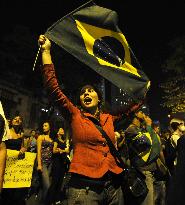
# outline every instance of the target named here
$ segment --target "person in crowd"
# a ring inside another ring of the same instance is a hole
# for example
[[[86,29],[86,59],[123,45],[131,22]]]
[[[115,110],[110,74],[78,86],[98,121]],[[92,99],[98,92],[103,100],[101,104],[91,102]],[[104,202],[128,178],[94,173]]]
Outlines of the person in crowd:
[[[177,163],[175,167],[174,172],[171,178],[167,192],[167,201],[166,205],[172,205],[176,204],[180,205],[184,205],[185,187],[185,162],[184,164],[185,160],[185,136],[183,133],[177,141],[176,151],[177,153],[177,157],[176,161]],[[184,128],[183,129],[181,125],[181,130],[185,129]]]
[[[176,150],[177,144],[177,142],[181,136],[182,136],[184,131],[185,131],[184,121],[180,119],[172,119],[170,122],[170,126],[172,130],[171,141],[171,143],[174,149]],[[175,158],[174,161],[174,166],[172,172],[172,174],[177,164],[177,158]]]
[[[32,179],[31,186],[29,188],[28,193],[26,197],[26,200],[29,205],[29,200],[32,200],[30,199],[34,194],[34,198],[35,197],[37,198],[41,183],[40,182],[40,176],[37,170],[37,158],[35,158],[33,169],[32,175]],[[30,135],[28,145],[28,152],[37,153],[37,138],[39,134],[39,130],[34,130],[34,129],[30,131]]]
[[[155,181],[156,181],[154,173],[157,169],[157,165],[156,162],[159,157],[164,163],[164,158],[161,154],[161,149],[160,138],[155,132],[152,127],[152,122],[151,118],[147,115],[141,109],[135,113],[135,116],[128,128],[125,131],[125,135],[128,147],[129,153],[129,157],[131,165],[135,167],[144,174],[146,178],[145,180],[149,191],[148,192],[147,196],[143,199],[139,199],[135,200],[129,196],[126,198],[128,198],[126,203],[129,204],[153,205],[155,205],[155,196],[158,191],[155,186]]]
[[[28,146],[28,138],[24,138],[23,121],[22,117],[20,116],[16,116],[11,120],[9,121],[10,133],[10,139],[6,140],[6,145],[8,149],[17,150],[19,151],[19,155],[23,155],[27,150]]]
[[[125,137],[125,134],[123,130],[119,130],[114,133],[116,133],[116,137],[118,150],[119,151],[124,162],[128,165],[130,165],[128,150],[128,148]]]
[[[68,184],[68,188],[66,190],[66,204],[111,204],[120,205],[124,204],[121,186],[120,175],[124,170],[118,166],[115,159],[111,153],[105,139],[96,127],[94,123],[100,124],[115,145],[116,143],[113,121],[118,118],[121,118],[121,112],[119,116],[114,116],[108,113],[103,112],[102,107],[102,96],[96,86],[88,85],[82,87],[79,96],[79,107],[75,106],[63,92],[60,88],[55,74],[54,65],[52,61],[50,50],[51,46],[51,42],[44,35],[40,35],[39,40],[41,47],[43,67],[42,72],[45,86],[49,94],[62,113],[65,119],[69,122],[71,126],[73,149],[73,157],[71,161],[69,171],[71,174],[71,178]]]
[[[15,150],[19,151],[18,155],[18,159],[22,159],[25,157],[25,153],[27,150],[28,143],[28,139],[24,138],[23,121],[22,117],[20,116],[16,116],[11,120],[9,121],[10,133],[10,139],[6,140],[5,142],[7,150],[8,149]],[[25,200],[24,200],[28,190],[27,188],[5,188],[7,189],[3,189],[2,194],[3,199],[3,203],[8,205],[13,203],[16,204],[23,205],[25,204]]]
[[[185,171],[184,173],[185,167],[185,163],[184,165],[185,157],[185,151],[184,153],[185,147],[185,137],[184,130],[185,132],[184,120],[182,119],[173,119],[170,121],[170,125],[173,130],[172,137],[172,143],[175,148],[176,154],[176,158],[174,162],[174,165],[173,174],[169,183],[169,186],[167,190],[167,203],[165,204],[170,205],[175,204],[182,205],[184,204],[185,188],[185,180],[184,182],[185,176]]]
[[[31,130],[29,140],[29,146],[28,150],[29,152],[33,152],[36,153],[37,151],[37,146],[36,148],[37,142],[36,136],[37,138],[36,133],[36,131],[35,130]]]
[[[178,140],[183,134],[185,130],[184,121],[180,119],[172,119],[170,123],[171,129],[172,127],[173,132],[171,138],[172,144],[175,148],[177,146],[177,142]]]
[[[53,128],[51,124],[52,123],[47,121],[43,123],[42,130],[42,134],[39,135],[37,139],[37,160],[38,166],[37,164],[37,169],[41,176],[41,188],[39,192],[39,196],[40,202],[44,204],[45,205],[49,203],[49,199],[50,195],[48,192],[49,188],[51,184],[51,179],[50,174],[51,176],[52,162],[53,148],[54,144],[53,139]]]
[[[161,134],[160,122],[158,121],[152,121],[152,127],[155,133],[160,136]]]
[[[7,153],[6,149],[6,145],[5,144],[2,140],[4,134],[5,128],[5,121],[2,115],[0,113],[0,203],[2,203],[1,199],[1,195],[3,186],[4,172],[5,172],[6,160]]]
[[[166,182],[168,182],[169,178],[167,180],[167,178],[163,176],[159,176],[161,175],[156,172],[158,171],[156,171],[154,183],[154,197],[155,205],[165,205],[166,195]],[[164,164],[164,167],[165,165],[167,169],[168,168],[166,164],[163,149],[164,151],[161,136],[161,131],[160,122],[158,121],[153,121],[152,123],[152,127],[156,135],[158,135],[160,137],[161,147],[160,155]]]
[[[168,129],[166,130],[164,130],[161,134],[161,138],[163,151],[166,164],[166,165],[168,168],[171,176],[173,174],[174,166],[174,161],[176,157],[176,150],[173,146],[171,142],[171,135],[172,135],[170,130]]]
[[[172,141],[170,140],[171,136],[171,131],[168,129],[164,129],[166,130],[161,131],[161,143],[162,141],[163,150],[165,150],[167,140],[168,141]]]
[[[50,188],[50,194],[52,198],[52,200],[51,200],[53,204],[57,204],[61,201],[62,193],[62,189],[61,191],[62,184],[64,177],[65,173],[69,170],[68,169],[70,162],[68,157],[69,151],[69,140],[67,139],[66,138],[64,131],[64,130],[61,126],[58,130],[56,137],[57,138],[54,138],[53,158],[52,165],[52,172],[51,174],[52,178],[52,182]]]

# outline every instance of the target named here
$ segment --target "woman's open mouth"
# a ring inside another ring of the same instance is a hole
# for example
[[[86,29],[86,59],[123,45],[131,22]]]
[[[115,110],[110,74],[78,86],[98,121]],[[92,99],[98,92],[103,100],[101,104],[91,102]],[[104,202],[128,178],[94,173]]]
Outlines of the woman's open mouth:
[[[92,99],[88,97],[87,96],[84,100],[84,104],[89,105],[92,101]]]

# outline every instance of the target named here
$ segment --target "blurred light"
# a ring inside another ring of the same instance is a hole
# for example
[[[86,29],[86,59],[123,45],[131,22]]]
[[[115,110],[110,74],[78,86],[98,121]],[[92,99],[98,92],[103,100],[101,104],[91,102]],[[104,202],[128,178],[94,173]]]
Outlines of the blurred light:
[[[43,108],[42,107],[41,111],[46,112],[48,112],[48,110]]]

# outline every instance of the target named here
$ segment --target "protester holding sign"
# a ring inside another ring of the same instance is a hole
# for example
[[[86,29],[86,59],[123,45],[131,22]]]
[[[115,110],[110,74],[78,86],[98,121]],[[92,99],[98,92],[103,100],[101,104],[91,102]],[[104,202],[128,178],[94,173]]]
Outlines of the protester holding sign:
[[[23,157],[24,154],[27,149],[28,141],[28,139],[25,139],[23,133],[24,135],[23,124],[23,120],[21,116],[15,116],[12,120],[11,119],[9,123],[10,133],[10,140],[9,138],[6,142],[6,145],[8,149],[17,150],[19,151],[19,155]]]
[[[19,116],[15,116],[10,122],[9,126],[10,128],[10,139],[9,139],[5,141],[7,149],[15,150],[19,151],[17,155],[18,160],[19,159],[23,159],[25,157],[25,153],[27,149],[26,144],[26,139],[24,139],[23,132],[23,121],[21,117]],[[25,202],[24,200],[27,193],[27,189],[25,188],[6,188],[8,189],[3,189],[3,203],[6,204],[12,203],[21,205],[24,204],[25,204]]]

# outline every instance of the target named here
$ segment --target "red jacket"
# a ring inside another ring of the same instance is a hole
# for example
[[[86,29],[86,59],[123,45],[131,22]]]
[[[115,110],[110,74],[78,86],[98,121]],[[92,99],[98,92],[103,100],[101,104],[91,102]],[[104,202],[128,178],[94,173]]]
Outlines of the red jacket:
[[[49,65],[49,64],[44,66],[43,71],[44,81],[45,85],[49,92],[50,97],[55,101],[65,118],[70,118],[72,135],[73,149],[73,158],[71,162],[70,168],[70,172],[76,173],[93,178],[100,178],[109,170],[114,173],[118,174],[122,172],[122,168],[118,167],[113,156],[111,154],[108,146],[105,139],[104,139],[99,131],[92,122],[92,121],[84,116],[89,116],[94,117],[88,113],[83,113],[75,106],[72,103],[63,93],[60,88],[57,81],[53,64]],[[117,117],[109,114],[102,113],[100,116],[100,123],[102,127],[111,139],[114,144],[116,144],[113,122]]]

